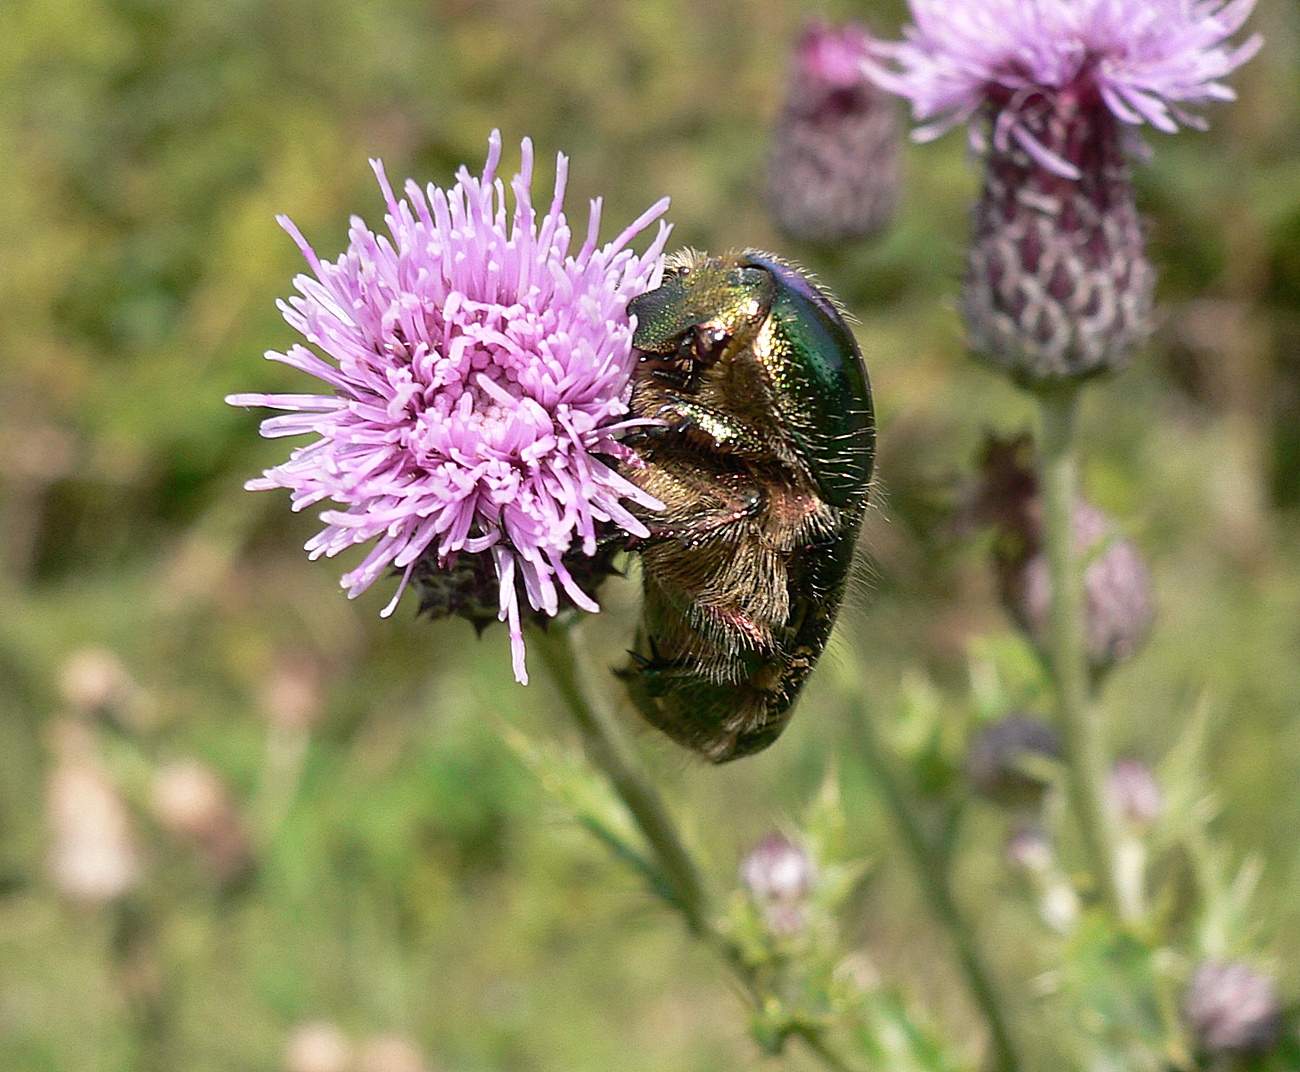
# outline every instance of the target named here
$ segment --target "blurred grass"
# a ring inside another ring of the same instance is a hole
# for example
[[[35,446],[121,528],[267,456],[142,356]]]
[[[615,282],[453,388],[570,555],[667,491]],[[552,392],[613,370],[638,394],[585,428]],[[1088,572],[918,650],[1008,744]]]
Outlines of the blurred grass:
[[[766,123],[778,104],[786,52],[809,5],[761,0],[478,0],[9,0],[0,10],[0,628],[0,1064],[16,1069],[275,1069],[293,1026],[323,1017],[354,1036],[400,1029],[445,1069],[725,1069],[758,1062],[722,974],[582,832],[560,821],[497,733],[505,721],[539,738],[568,734],[546,681],[513,685],[501,632],[377,617],[387,591],[346,602],[335,584],[344,565],[308,563],[298,549],[316,526],[275,495],[245,495],[241,483],[285,454],[256,436],[257,415],[224,406],[226,392],[299,388],[296,374],[259,356],[292,341],[275,308],[301,263],[273,216],[289,214],[325,256],[340,250],[351,212],[378,223],[382,207],[365,159],[382,155],[391,175],[445,183],[459,163],[480,166],[489,129],[500,126],[513,164],[522,135],[536,140],[544,190],[557,149],[571,155],[570,218],[599,193],[611,231],[666,192],[678,245],[774,248],[816,269],[857,314],[881,413],[881,503],[864,542],[873,563],[828,659],[865,676],[886,715],[923,692],[951,712],[954,753],[975,714],[964,697],[971,660],[991,659],[1007,679],[1005,703],[1033,701],[1032,674],[1015,679],[1025,655],[996,606],[980,546],[955,541],[944,519],[985,427],[1026,428],[1031,412],[1018,394],[964,359],[953,303],[974,179],[958,136],[909,152],[908,184],[897,227],[874,248],[835,252],[792,248],[775,234],[759,202]],[[1284,0],[1262,0],[1254,19],[1268,47],[1233,79],[1242,101],[1210,111],[1210,133],[1151,138],[1155,158],[1138,178],[1161,278],[1162,329],[1132,369],[1094,389],[1086,407],[1088,490],[1135,538],[1153,564],[1161,618],[1151,644],[1106,693],[1121,746],[1156,761],[1201,701],[1213,712],[1212,774],[1224,807],[1217,829],[1239,849],[1265,857],[1264,901],[1278,923],[1267,948],[1289,966],[1300,956],[1300,793],[1300,525],[1300,13]],[[883,860],[848,921],[855,938],[960,1040],[970,1017],[906,875],[894,865],[869,781],[842,744],[847,729],[832,687],[818,677],[781,745],[732,768],[706,771],[645,732],[635,731],[720,882],[768,827],[801,811],[830,762],[842,770],[851,854]],[[144,884],[129,898],[144,969],[113,952],[128,909],[82,909],[61,899],[49,874],[45,789],[69,659],[91,648],[111,651],[137,690],[99,730],[105,762],[126,793],[143,850]],[[192,755],[219,772],[253,832],[256,872],[226,891],[152,817],[149,784],[158,763]],[[297,668],[318,698],[300,769],[266,692]],[[964,832],[972,904],[996,888],[997,823]],[[1000,907],[983,924],[1009,973],[1033,970],[1015,911]],[[636,617],[633,585],[608,589],[607,662],[617,660]],[[900,3],[834,5],[894,33]],[[153,1024],[141,1049],[141,1001]]]

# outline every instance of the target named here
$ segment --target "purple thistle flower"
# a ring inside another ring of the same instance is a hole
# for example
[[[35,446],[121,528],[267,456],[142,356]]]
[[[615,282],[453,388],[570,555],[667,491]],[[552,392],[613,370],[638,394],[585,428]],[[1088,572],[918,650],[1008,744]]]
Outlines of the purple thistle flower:
[[[1226,42],[1245,22],[1256,0],[962,0],[910,0],[915,25],[907,29],[905,42],[873,42],[867,72],[879,85],[911,101],[914,118],[925,125],[913,132],[917,141],[929,141],[961,123],[970,122],[974,148],[985,149],[982,127],[975,122],[987,101],[1001,107],[992,132],[993,149],[1007,154],[1015,142],[1047,169],[1067,178],[1080,178],[1079,168],[1026,125],[1021,107],[1035,98],[1091,87],[1117,119],[1136,126],[1146,122],[1164,132],[1174,132],[1179,124],[1202,129],[1205,121],[1185,110],[1184,104],[1235,98],[1234,91],[1219,80],[1252,57],[1263,43],[1258,33],[1233,47]]]
[[[912,137],[926,141],[967,122],[973,149],[986,155],[983,193],[974,213],[975,233],[968,261],[963,308],[971,349],[1030,386],[1083,377],[1119,365],[1148,332],[1154,283],[1124,148],[1124,128],[1148,123],[1165,132],[1205,124],[1185,106],[1235,96],[1221,79],[1259,50],[1258,34],[1235,46],[1227,43],[1248,18],[1253,0],[910,0],[915,21],[901,43],[871,42],[864,68],[879,85],[908,99],[919,126]]]
[[[411,576],[456,569],[458,560],[481,563],[499,587],[498,618],[509,623],[515,677],[526,684],[520,601],[547,617],[568,606],[600,609],[573,577],[565,555],[594,556],[611,525],[636,537],[649,534],[624,504],[659,510],[661,505],[618,473],[617,463],[638,464],[619,436],[636,422],[627,419],[633,357],[628,300],[658,284],[668,226],[662,223],[647,252],[639,257],[626,245],[667,209],[667,198],[655,204],[606,246],[597,247],[601,201],[593,201],[585,241],[575,254],[562,206],[568,159],[558,155],[554,201],[540,221],[531,200],[532,144],[523,140],[521,172],[513,178],[514,212],[507,220],[504,184],[496,175],[502,140],[494,130],[481,180],[462,167],[451,190],[407,182],[404,201],[396,199],[379,161],[371,161],[385,198],[390,241],[353,217],[347,249],[337,262],[322,261],[287,217],[279,218],[315,273],[295,278],[298,295],[278,303],[288,323],[332,361],[301,344],[266,356],[314,375],[333,390],[328,394],[239,394],[228,403],[291,411],[262,422],[264,437],[314,434],[319,437],[245,486],[250,490],[290,489],[295,511],[329,499],[342,507],[321,512],[325,528],[305,544],[313,560],[375,539],[365,560],[341,579],[353,598],[391,568],[404,571],[397,593],[382,614],[390,615]]]

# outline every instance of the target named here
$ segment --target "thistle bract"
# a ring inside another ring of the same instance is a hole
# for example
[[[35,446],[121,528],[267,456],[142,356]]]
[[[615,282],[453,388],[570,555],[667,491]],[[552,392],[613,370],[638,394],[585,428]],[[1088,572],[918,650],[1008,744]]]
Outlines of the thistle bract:
[[[646,254],[637,256],[627,243],[667,209],[662,199],[605,246],[596,245],[601,203],[593,202],[585,241],[575,253],[562,207],[568,161],[558,156],[555,196],[540,219],[531,202],[532,145],[523,140],[521,172],[513,178],[514,212],[508,219],[504,184],[496,175],[502,141],[495,131],[481,179],[462,168],[450,190],[408,182],[398,200],[378,162],[372,162],[386,202],[389,239],[353,218],[347,249],[336,262],[322,261],[290,221],[280,218],[313,271],[294,280],[298,294],[280,305],[286,320],[311,344],[265,355],[315,376],[331,388],[328,394],[231,395],[228,402],[291,411],[262,423],[264,437],[314,434],[317,438],[246,486],[251,490],[290,488],[295,511],[330,499],[339,506],[321,512],[325,528],[305,545],[313,559],[375,540],[364,560],[341,579],[353,597],[391,568],[403,572],[402,582],[384,614],[391,613],[408,580],[457,570],[493,580],[498,618],[509,623],[516,678],[526,683],[521,607],[545,619],[567,606],[599,609],[570,569],[575,556],[595,556],[609,530],[639,537],[648,533],[625,504],[655,509],[660,505],[617,473],[617,463],[637,464],[634,453],[619,441],[627,420],[633,324],[626,303],[658,282],[668,227],[662,223]],[[461,607],[424,598],[424,610],[455,614]],[[469,617],[481,615],[481,599],[474,598]]]
[[[968,123],[972,146],[985,157],[984,189],[975,213],[975,233],[968,262],[963,310],[972,349],[1018,380],[1030,385],[1085,376],[1119,364],[1148,331],[1155,274],[1148,261],[1125,151],[1124,127],[1149,124],[1165,132],[1205,123],[1187,107],[1235,95],[1221,80],[1259,49],[1258,34],[1235,46],[1228,41],[1242,26],[1255,0],[965,0],[911,0],[914,21],[901,43],[873,41],[865,69],[878,84],[910,100],[918,127],[913,137],[926,141],[961,123]]]

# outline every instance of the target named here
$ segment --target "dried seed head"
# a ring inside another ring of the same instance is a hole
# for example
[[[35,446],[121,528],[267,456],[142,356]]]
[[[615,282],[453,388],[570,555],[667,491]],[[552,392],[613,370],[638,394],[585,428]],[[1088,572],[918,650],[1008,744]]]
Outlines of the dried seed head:
[[[894,106],[888,95],[869,80],[863,69],[867,37],[864,28],[852,23],[836,28],[818,21],[807,24],[798,46],[790,74],[784,105],[775,125],[767,175],[768,205],[780,230],[794,239],[831,242],[872,237],[890,221],[896,204],[899,175],[899,131]]]
[[[1210,1055],[1261,1053],[1271,1048],[1280,1030],[1281,1007],[1275,984],[1272,979],[1242,963],[1206,961],[1198,967],[1189,986],[1184,1003],[1184,1014],[1201,1048]]]
[[[1004,807],[1026,809],[1038,807],[1051,783],[1043,761],[1058,761],[1062,756],[1060,738],[1052,727],[1036,719],[1022,716],[1012,716],[983,728],[970,743],[965,762],[966,777],[976,793]]]

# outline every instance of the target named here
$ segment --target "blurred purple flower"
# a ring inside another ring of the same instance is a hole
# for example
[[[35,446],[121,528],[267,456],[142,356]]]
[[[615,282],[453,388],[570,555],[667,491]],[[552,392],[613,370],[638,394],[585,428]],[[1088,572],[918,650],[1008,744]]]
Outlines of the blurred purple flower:
[[[532,144],[523,140],[521,173],[513,178],[514,212],[507,220],[504,184],[496,175],[502,140],[494,130],[481,180],[462,167],[451,190],[406,182],[406,201],[396,199],[379,161],[371,161],[387,203],[388,240],[353,217],[348,248],[337,262],[322,261],[287,217],[278,220],[301,249],[315,276],[296,277],[297,296],[279,304],[287,322],[334,362],[301,345],[265,356],[312,374],[331,387],[331,394],[232,394],[228,403],[292,411],[262,422],[267,438],[312,433],[320,437],[246,485],[251,490],[290,488],[295,511],[329,499],[343,507],[321,512],[326,527],[305,545],[313,559],[377,540],[362,563],[341,579],[353,598],[392,567],[405,574],[384,615],[391,614],[413,571],[451,570],[460,555],[489,563],[499,588],[499,619],[509,622],[515,677],[526,684],[519,592],[534,611],[553,617],[563,606],[600,609],[574,579],[563,558],[572,551],[596,555],[598,534],[614,525],[633,535],[648,535],[624,502],[655,509],[661,505],[618,474],[615,463],[637,461],[619,437],[626,428],[632,359],[628,300],[657,285],[668,227],[662,223],[647,252],[638,257],[626,244],[666,211],[668,199],[660,200],[604,247],[596,246],[601,202],[593,201],[585,242],[575,254],[562,206],[568,161],[559,155],[554,200],[540,221],[531,201]]]
[[[913,133],[917,141],[929,141],[955,126],[978,118],[986,102],[999,109],[992,131],[993,149],[1006,154],[1014,141],[1044,167],[1067,178],[1079,178],[1079,169],[1023,122],[1023,108],[1042,98],[1066,94],[1085,101],[1095,93],[1116,118],[1130,125],[1148,124],[1171,133],[1181,124],[1202,129],[1204,121],[1185,110],[1184,105],[1211,100],[1232,100],[1236,94],[1219,80],[1252,57],[1263,43],[1257,33],[1235,46],[1227,43],[1249,16],[1256,0],[953,0],[909,0],[915,25],[907,28],[904,42],[873,42],[867,72],[881,86],[911,101],[915,121],[925,124]],[[984,149],[981,125],[970,124],[975,148]]]
[[[882,230],[894,213],[899,176],[898,125],[894,101],[868,78],[863,68],[869,40],[866,30],[852,21],[836,28],[818,20],[806,23],[793,59],[781,113],[774,127],[767,177],[767,200],[775,220],[784,233],[796,239],[831,242],[870,237]]]

